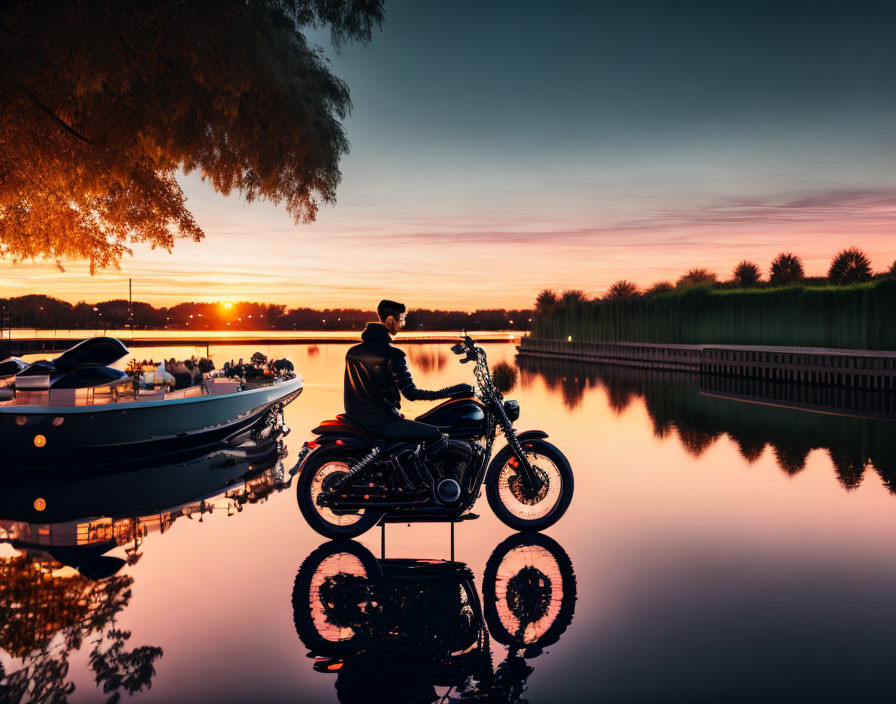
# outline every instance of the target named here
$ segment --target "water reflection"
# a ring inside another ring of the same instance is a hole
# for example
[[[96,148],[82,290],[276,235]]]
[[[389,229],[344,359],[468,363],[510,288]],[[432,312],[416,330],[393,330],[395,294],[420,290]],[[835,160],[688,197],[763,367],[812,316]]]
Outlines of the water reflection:
[[[427,373],[442,370],[447,364],[447,356],[442,346],[430,345],[409,345],[408,348],[411,363],[413,367]]]
[[[291,478],[284,476],[281,460],[282,448],[278,438],[259,445],[223,450],[161,466],[149,466],[114,475],[102,473],[74,478],[62,475],[51,478],[5,472],[0,476],[6,488],[0,499],[0,543],[8,546],[0,560],[0,648],[12,657],[12,666],[0,670],[0,702],[66,702],[76,689],[68,674],[73,653],[88,646],[88,663],[97,686],[113,703],[124,693],[130,694],[150,688],[156,663],[163,655],[162,648],[149,645],[128,648],[132,633],[116,626],[116,617],[127,608],[133,593],[134,577],[125,571],[140,560],[145,539],[152,533],[165,534],[176,520],[203,520],[209,513],[238,514],[247,505],[264,501],[271,493],[288,488]]]
[[[896,411],[891,411],[892,400],[884,395],[845,389],[815,389],[788,384],[763,383],[680,372],[657,371],[522,357],[518,359],[523,386],[530,385],[535,378],[542,378],[549,389],[560,390],[567,409],[576,409],[589,389],[604,388],[612,410],[621,415],[635,398],[642,399],[657,437],[675,436],[691,455],[699,456],[726,434],[735,443],[746,462],[755,462],[768,446],[781,470],[791,476],[803,471],[810,451],[822,448],[828,455],[840,485],[848,491],[860,486],[870,466],[892,493],[896,493],[896,445],[892,441]]]
[[[534,667],[527,663],[560,638],[573,619],[576,596],[576,584],[571,562],[559,544],[542,534],[517,534],[499,544],[485,566],[481,601],[469,566],[455,561],[376,559],[364,546],[352,541],[335,541],[322,545],[302,563],[295,580],[292,601],[296,632],[315,660],[315,671],[336,674],[336,698],[344,704],[356,702],[424,703],[435,702],[524,702],[523,694]],[[507,656],[495,669],[490,637],[507,648]]]

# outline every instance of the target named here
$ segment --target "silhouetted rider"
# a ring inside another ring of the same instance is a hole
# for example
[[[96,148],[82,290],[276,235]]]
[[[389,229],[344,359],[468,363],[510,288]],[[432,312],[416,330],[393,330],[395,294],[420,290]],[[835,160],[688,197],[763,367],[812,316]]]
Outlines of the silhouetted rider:
[[[400,411],[401,395],[411,401],[444,399],[459,393],[471,394],[474,388],[468,384],[459,384],[436,391],[422,390],[416,387],[408,368],[405,353],[391,344],[391,337],[405,325],[406,307],[396,301],[382,300],[377,307],[380,323],[368,323],[362,334],[362,342],[347,351],[344,387],[344,402],[346,415],[371,433],[389,440],[432,441],[441,439],[441,432],[434,426],[402,418]]]

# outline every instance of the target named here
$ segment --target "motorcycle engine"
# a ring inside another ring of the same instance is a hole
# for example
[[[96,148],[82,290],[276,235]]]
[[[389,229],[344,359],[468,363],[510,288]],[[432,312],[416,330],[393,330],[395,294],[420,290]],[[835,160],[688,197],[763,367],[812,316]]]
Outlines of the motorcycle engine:
[[[457,502],[461,496],[461,488],[459,484],[455,479],[445,478],[439,481],[435,489],[435,493],[437,500],[444,504],[452,504]]]
[[[468,441],[448,439],[444,437],[427,447],[427,458],[436,471],[437,478],[434,484],[434,495],[437,501],[444,504],[452,504],[457,502],[461,497],[462,492],[460,482],[473,457],[473,449]]]

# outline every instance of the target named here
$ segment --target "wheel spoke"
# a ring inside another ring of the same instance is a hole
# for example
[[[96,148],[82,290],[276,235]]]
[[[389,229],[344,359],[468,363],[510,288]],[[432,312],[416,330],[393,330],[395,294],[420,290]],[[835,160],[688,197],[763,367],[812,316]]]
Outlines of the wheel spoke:
[[[311,504],[321,517],[328,523],[335,526],[344,527],[350,526],[358,522],[364,514],[365,510],[361,509],[352,513],[337,513],[328,507],[318,505],[318,497],[326,491],[329,477],[331,482],[339,475],[348,473],[349,467],[347,463],[334,461],[322,465],[317,471],[311,481],[310,492]]]
[[[529,645],[538,641],[554,623],[560,611],[564,595],[562,585],[563,581],[560,568],[555,557],[542,546],[521,546],[512,550],[503,560],[497,571],[495,592],[498,615],[505,629],[519,639],[521,643]],[[529,613],[519,607],[526,597],[519,592],[522,588],[537,592],[539,608]],[[527,576],[524,585],[515,584],[523,575]]]
[[[353,578],[357,580],[366,580],[368,576],[361,561],[355,556],[347,553],[338,553],[327,558],[317,569],[311,580],[308,598],[309,602],[309,610],[315,627],[320,637],[331,642],[344,642],[352,639],[356,634],[350,624],[337,622],[331,615],[322,598],[322,592],[325,584],[343,578]],[[357,608],[362,612],[366,604],[358,604]]]
[[[537,520],[548,516],[559,501],[562,494],[562,477],[559,467],[545,455],[530,451],[525,453],[533,469],[542,481],[544,485],[535,493],[525,486],[525,480],[518,474],[516,459],[511,457],[500,470],[497,487],[499,498],[508,511],[516,517],[523,520]]]

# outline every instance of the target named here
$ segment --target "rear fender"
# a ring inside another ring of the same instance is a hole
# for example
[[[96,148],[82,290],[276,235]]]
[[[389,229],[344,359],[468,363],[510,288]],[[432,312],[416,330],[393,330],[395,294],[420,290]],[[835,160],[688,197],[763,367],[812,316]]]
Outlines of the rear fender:
[[[350,435],[346,435],[326,434],[318,437],[315,442],[320,446],[325,446],[334,445],[343,446],[351,448],[360,448],[371,447],[370,442],[364,440]]]
[[[344,436],[333,434],[327,434],[310,441],[305,442],[300,452],[296,463],[290,471],[290,475],[294,476],[300,472],[303,466],[310,456],[318,449],[336,447],[344,447],[353,449],[369,447],[369,444],[358,438],[350,436]]]

